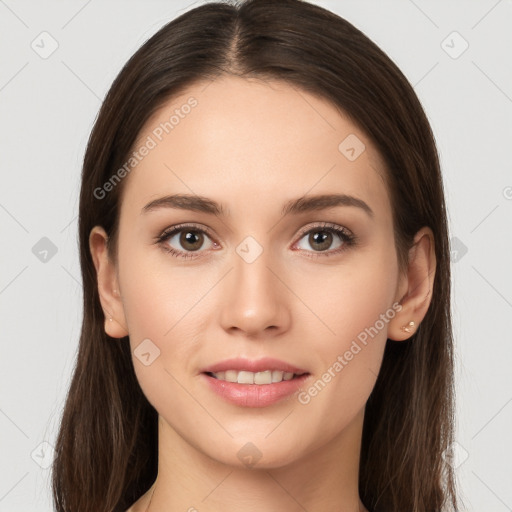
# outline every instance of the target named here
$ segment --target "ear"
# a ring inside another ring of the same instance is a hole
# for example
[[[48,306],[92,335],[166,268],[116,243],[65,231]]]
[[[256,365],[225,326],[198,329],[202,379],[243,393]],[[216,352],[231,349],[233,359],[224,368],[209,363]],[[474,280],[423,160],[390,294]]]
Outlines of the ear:
[[[427,313],[432,297],[433,287],[436,268],[434,237],[432,230],[428,227],[424,227],[416,233],[413,245],[409,252],[409,261],[407,271],[401,276],[397,291],[396,299],[402,306],[402,310],[388,323],[388,338],[397,341],[403,341],[412,336],[417,330],[419,325]]]
[[[89,238],[89,245],[97,276],[98,287],[98,291],[102,308],[105,316],[105,331],[111,338],[121,338],[127,336],[128,332],[126,328],[126,323],[115,266],[109,257],[107,247],[108,236],[102,227],[96,225],[91,231]]]

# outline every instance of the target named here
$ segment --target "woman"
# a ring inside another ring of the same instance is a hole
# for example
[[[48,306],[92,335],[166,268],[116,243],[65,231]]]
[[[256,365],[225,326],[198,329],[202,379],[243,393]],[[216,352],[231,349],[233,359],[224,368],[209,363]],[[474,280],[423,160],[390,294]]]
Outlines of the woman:
[[[411,86],[390,59],[352,24],[322,8],[299,0],[250,0],[240,4],[210,3],[191,10],[164,26],[136,52],[117,77],[102,106],[90,138],[83,166],[79,226],[84,295],[84,315],[79,353],[58,436],[53,474],[54,499],[57,511],[232,511],[239,510],[432,512],[457,509],[454,473],[445,454],[453,441],[453,372],[448,234],[443,189],[436,147],[429,123]]]

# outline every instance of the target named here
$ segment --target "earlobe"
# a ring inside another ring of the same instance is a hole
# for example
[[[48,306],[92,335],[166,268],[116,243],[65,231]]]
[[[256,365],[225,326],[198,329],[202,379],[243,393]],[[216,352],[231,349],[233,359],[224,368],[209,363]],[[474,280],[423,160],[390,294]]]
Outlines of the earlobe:
[[[401,279],[396,298],[403,307],[400,311],[390,322],[388,328],[388,338],[397,341],[405,341],[415,333],[426,314],[431,303],[436,267],[436,261],[433,231],[425,226],[415,235],[413,247],[409,250],[409,261],[407,271]]]
[[[123,305],[121,299],[115,265],[111,260],[108,253],[107,243],[108,237],[104,229],[100,226],[95,226],[91,231],[89,238],[89,246],[93,262],[96,270],[98,291],[102,308],[104,312],[105,316],[104,328],[106,333],[113,338],[121,338],[128,335],[125,318]]]

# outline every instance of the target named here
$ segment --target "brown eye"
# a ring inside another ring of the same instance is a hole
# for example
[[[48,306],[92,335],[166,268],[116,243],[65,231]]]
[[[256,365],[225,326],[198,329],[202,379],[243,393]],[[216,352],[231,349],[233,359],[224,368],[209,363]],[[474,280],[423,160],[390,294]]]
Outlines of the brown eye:
[[[356,244],[356,237],[350,231],[343,227],[335,225],[324,224],[302,232],[299,242],[296,244],[299,249],[304,250],[307,256],[312,257],[328,256],[335,255]]]
[[[336,249],[343,245],[346,235],[342,232],[337,232],[332,228],[314,228],[303,235],[300,241],[307,239],[307,244],[299,245],[299,249],[312,250],[316,252],[322,252],[327,251],[330,249]],[[332,247],[334,242],[338,242],[336,246]],[[309,248],[306,246],[309,245]]]
[[[201,250],[208,247],[208,241],[211,248],[219,247],[217,243],[213,242],[211,238],[204,229],[193,226],[179,225],[168,229],[157,238],[157,242],[163,247],[163,249],[177,257],[186,258],[190,258],[198,256],[207,251]]]
[[[333,240],[333,234],[327,231],[314,231],[309,234],[308,241],[311,247],[315,248],[321,251],[328,250]]]
[[[191,230],[183,230],[179,238],[179,242],[184,249],[188,251],[196,251],[202,247],[204,240],[204,235],[199,232]]]

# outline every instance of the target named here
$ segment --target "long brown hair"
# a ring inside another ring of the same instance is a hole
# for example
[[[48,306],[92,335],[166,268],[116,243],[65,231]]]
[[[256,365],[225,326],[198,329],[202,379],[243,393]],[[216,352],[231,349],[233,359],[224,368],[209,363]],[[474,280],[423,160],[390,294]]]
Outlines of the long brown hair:
[[[184,13],[160,29],[128,61],[115,80],[104,101],[91,134],[84,159],[79,212],[80,257],[83,283],[83,320],[78,355],[58,435],[52,477],[54,501],[58,512],[124,512],[151,486],[157,475],[157,413],[145,398],[135,376],[128,338],[113,341],[103,330],[104,315],[99,301],[96,276],[88,245],[89,232],[96,225],[102,225],[110,238],[109,253],[114,257],[123,181],[106,194],[96,193],[127,160],[139,132],[150,116],[166,101],[196,82],[231,75],[281,80],[326,99],[349,116],[375,144],[386,164],[386,182],[392,203],[396,250],[400,268],[404,271],[415,232],[428,225],[434,233],[437,264],[431,304],[417,332],[406,342],[387,341],[381,370],[365,411],[358,489],[363,503],[371,510],[386,512],[431,512],[458,508],[454,470],[443,456],[454,440],[453,352],[450,307],[449,241],[442,180],[436,145],[427,117],[411,85],[389,57],[349,22],[323,8],[300,0],[250,0],[234,4],[224,2],[208,3]]]

